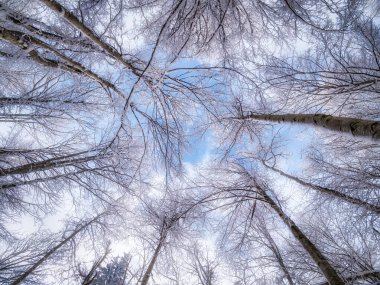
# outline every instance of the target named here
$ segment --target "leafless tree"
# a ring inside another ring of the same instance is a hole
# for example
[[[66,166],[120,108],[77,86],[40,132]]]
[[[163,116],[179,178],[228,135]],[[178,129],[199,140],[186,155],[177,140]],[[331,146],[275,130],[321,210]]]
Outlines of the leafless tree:
[[[46,0],[20,1],[10,0],[0,3],[0,206],[0,247],[5,250],[1,261],[0,276],[12,285],[24,282],[44,282],[42,274],[62,257],[61,279],[69,282],[76,278],[84,284],[97,284],[114,277],[121,283],[157,284],[163,279],[178,285],[191,273],[200,285],[213,285],[222,269],[226,275],[235,271],[239,284],[303,284],[321,282],[336,284],[378,282],[378,252],[379,176],[378,141],[380,137],[379,108],[379,6],[375,1],[239,0],[132,0]],[[68,200],[75,205],[74,214],[87,217],[71,223],[58,234],[48,237],[43,233],[19,239],[8,223],[25,215],[42,219],[46,213],[54,213]],[[296,174],[282,166],[287,147],[284,142],[278,149],[274,142],[280,137],[281,127],[290,123],[303,124],[314,137],[314,143],[307,151],[307,165]],[[210,170],[182,164],[188,146],[197,144],[200,133],[211,138],[209,159],[215,159]],[[203,252],[193,248],[194,242],[213,229],[220,233],[220,246],[215,256],[224,258],[216,263]],[[119,242],[133,241],[135,248],[121,260],[112,258],[102,241],[110,236]],[[292,208],[282,198],[290,191],[280,186],[282,179],[305,191]],[[88,244],[87,253],[93,257],[86,267],[77,255],[77,246]],[[97,215],[104,207],[115,212],[104,217]],[[185,262],[178,257],[190,251],[190,262]]]
[[[90,235],[90,238],[100,238],[97,234],[107,232],[107,225],[104,219],[110,214],[104,212],[92,218],[76,222],[70,221],[67,226],[60,234],[41,236],[30,239],[26,242],[22,241],[11,246],[3,253],[2,264],[2,274],[7,284],[19,284],[28,280],[32,283],[41,273],[40,268],[55,258],[61,258],[64,256],[70,256],[76,249],[77,245],[86,235]]]

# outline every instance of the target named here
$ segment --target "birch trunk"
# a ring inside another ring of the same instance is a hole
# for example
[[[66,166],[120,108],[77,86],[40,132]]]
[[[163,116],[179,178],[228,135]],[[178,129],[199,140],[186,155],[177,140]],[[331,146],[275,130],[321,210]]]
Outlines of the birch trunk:
[[[251,114],[249,115],[244,115],[239,117],[239,119],[252,119],[262,121],[282,122],[297,123],[308,124],[317,126],[321,127],[338,132],[349,133],[355,136],[362,136],[371,138],[375,140],[380,140],[380,122],[378,121],[360,119],[348,117],[339,117],[323,114],[284,114],[280,115],[272,114]]]
[[[19,166],[9,168],[5,169],[0,169],[0,176],[15,175],[27,174],[32,173],[38,171],[44,171],[55,168],[59,168],[69,166],[94,160],[99,157],[97,155],[90,156],[77,158],[66,157],[60,158],[48,159],[44,161],[34,162],[36,163],[30,163]]]

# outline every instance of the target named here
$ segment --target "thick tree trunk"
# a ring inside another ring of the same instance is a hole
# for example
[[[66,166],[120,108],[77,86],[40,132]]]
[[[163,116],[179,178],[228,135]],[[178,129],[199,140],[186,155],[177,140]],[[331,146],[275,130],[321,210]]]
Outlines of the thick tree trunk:
[[[35,262],[32,266],[23,273],[14,281],[9,285],[17,285],[21,283],[31,274],[43,263],[48,259],[62,247],[70,241],[79,233],[95,221],[100,217],[100,215],[98,216],[79,227],[75,230],[67,237],[65,238],[55,246],[44,254],[40,259]]]
[[[263,165],[285,177],[294,181],[301,185],[308,187],[320,192],[339,199],[343,200],[348,203],[365,208],[367,210],[380,215],[380,207],[367,202],[362,200],[358,198],[352,197],[348,195],[335,190],[317,185],[304,181],[299,178],[286,173],[274,167],[273,167],[266,165],[263,161]]]
[[[279,115],[273,114],[253,114],[240,116],[239,119],[251,119],[263,121],[283,122],[296,123],[308,124],[317,126],[339,132],[349,133],[355,136],[362,136],[371,138],[376,140],[380,140],[380,121],[367,120],[347,117],[339,117],[323,114],[285,114]]]
[[[319,250],[308,238],[294,222],[291,218],[286,215],[283,211],[269,196],[262,188],[256,186],[263,198],[278,215],[282,220],[288,227],[292,233],[294,237],[298,240],[303,247],[309,254],[314,261],[322,272],[330,285],[344,285],[345,283],[342,279],[337,272]]]

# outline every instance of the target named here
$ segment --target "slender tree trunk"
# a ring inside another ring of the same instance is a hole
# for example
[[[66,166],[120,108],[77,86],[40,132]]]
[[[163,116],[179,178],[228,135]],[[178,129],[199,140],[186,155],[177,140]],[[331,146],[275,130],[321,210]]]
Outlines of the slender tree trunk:
[[[62,174],[58,175],[55,175],[43,178],[38,178],[29,180],[12,182],[1,184],[0,185],[0,192],[5,190],[27,185],[31,185],[39,183],[45,183],[54,180],[62,178],[67,178],[72,176],[73,175],[78,175],[82,173],[84,173],[89,170],[77,170],[70,172],[66,172]],[[98,169],[91,168],[91,172],[92,171],[98,170]]]
[[[295,284],[286,265],[278,248],[275,242],[270,234],[267,230],[266,228],[262,230],[266,231],[265,232],[265,237],[268,239],[269,243],[269,248],[273,253],[274,254],[277,261],[287,280],[289,284],[290,285],[295,285]]]
[[[79,227],[75,230],[67,237],[60,242],[58,244],[48,251],[38,260],[28,269],[23,273],[14,281],[9,285],[16,285],[21,283],[22,282],[31,274],[43,263],[48,259],[62,247],[70,241],[79,233],[99,218],[100,215],[98,216]]]
[[[71,46],[78,46],[83,48],[89,51],[98,52],[102,52],[98,47],[93,44],[87,39],[76,38],[72,38],[65,36],[60,35],[56,33],[56,31],[52,32],[46,31],[50,29],[43,23],[25,16],[20,13],[14,11],[4,5],[0,3],[0,7],[6,15],[6,19],[11,21],[12,23],[29,31],[33,34],[40,36],[46,39],[52,40]],[[41,27],[47,28],[45,30]]]
[[[338,273],[332,266],[329,262],[319,250],[308,238],[294,222],[290,217],[286,215],[283,211],[270,197],[261,187],[256,186],[262,196],[265,200],[270,206],[278,215],[282,220],[288,227],[292,233],[294,237],[298,240],[303,247],[309,254],[314,261],[322,272],[330,285],[343,285],[345,284],[344,280],[340,277]]]
[[[376,140],[380,140],[380,121],[367,120],[347,117],[339,117],[323,114],[285,114],[279,115],[273,114],[255,114],[251,113],[253,114],[240,116],[239,119],[251,119],[263,121],[283,122],[296,123],[308,124],[326,128],[335,131],[340,132],[349,133],[355,136],[362,136],[371,138]]]
[[[124,97],[124,94],[113,84],[85,67],[79,63],[66,56],[54,48],[45,43],[38,39],[30,35],[21,32],[10,30],[0,27],[0,38],[1,38],[27,51],[31,58],[35,61],[42,65],[54,68],[60,68],[72,73],[87,77],[99,83],[102,87],[111,89],[115,91],[120,97]],[[33,50],[33,46],[37,46],[49,51],[56,55],[56,56],[62,60],[62,62],[60,62],[42,57],[37,51]]]
[[[269,166],[263,162],[263,165],[268,168],[291,180],[296,182],[301,185],[311,188],[315,190],[342,200],[351,204],[365,208],[365,209],[374,213],[380,215],[380,207],[367,202],[362,200],[358,198],[352,197],[348,195],[335,190],[317,185],[304,181],[299,178],[286,173],[274,167]]]
[[[128,69],[132,71],[136,76],[141,76],[141,71],[132,64],[125,59],[123,57],[117,50],[105,42],[90,29],[81,22],[78,18],[59,3],[54,0],[39,0],[42,2],[52,10],[54,11],[62,17],[69,23],[74,27],[81,32],[115,59],[122,64]]]
[[[27,174],[32,173],[38,171],[44,171],[55,168],[59,168],[69,166],[94,160],[99,157],[96,155],[87,156],[76,158],[70,155],[69,156],[54,158],[32,163],[28,163],[23,165],[4,169],[0,169],[0,176],[15,175]]]
[[[95,261],[90,270],[84,277],[82,282],[81,285],[91,285],[97,274],[96,270],[97,270],[104,261],[109,254],[110,253],[109,246],[110,245],[108,245],[104,253],[99,259]]]
[[[153,270],[155,264],[158,257],[164,241],[165,239],[165,237],[161,237],[159,242],[155,250],[152,258],[149,264],[147,269],[144,274],[141,283],[141,285],[147,285]]]

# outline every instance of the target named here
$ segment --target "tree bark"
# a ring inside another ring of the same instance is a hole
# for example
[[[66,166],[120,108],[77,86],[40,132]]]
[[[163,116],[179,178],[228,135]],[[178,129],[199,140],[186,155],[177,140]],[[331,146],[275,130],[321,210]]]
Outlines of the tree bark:
[[[348,203],[365,208],[365,209],[374,213],[380,215],[380,207],[367,202],[362,200],[358,198],[352,197],[346,194],[339,192],[339,191],[317,185],[304,181],[299,178],[286,173],[274,167],[269,166],[263,162],[262,162],[264,166],[270,169],[291,180],[296,182],[301,185],[308,187],[320,192],[336,198],[341,199]]]
[[[344,280],[340,277],[338,273],[332,266],[329,262],[319,250],[308,238],[295,223],[290,217],[286,215],[282,209],[277,205],[261,187],[256,186],[263,198],[278,215],[282,220],[288,227],[294,236],[308,253],[320,269],[330,285],[343,285],[345,284]]]
[[[43,23],[28,17],[12,10],[4,5],[0,3],[0,8],[5,14],[7,20],[18,26],[26,29],[32,33],[33,35],[37,35],[46,39],[53,40],[64,44],[70,46],[78,46],[86,49],[86,52],[92,51],[93,52],[102,52],[99,47],[91,43],[88,39],[74,38],[69,37],[61,35],[56,33],[56,31],[53,32],[45,31],[50,29]],[[41,27],[42,25],[46,30]],[[35,27],[39,25],[40,27]]]
[[[284,114],[280,115],[274,114],[252,114],[239,116],[238,119],[251,119],[263,121],[281,122],[298,123],[314,125],[338,132],[349,133],[355,136],[362,136],[371,138],[375,140],[380,140],[380,122],[378,121],[360,119],[348,117],[338,117],[330,115],[322,114]]]

